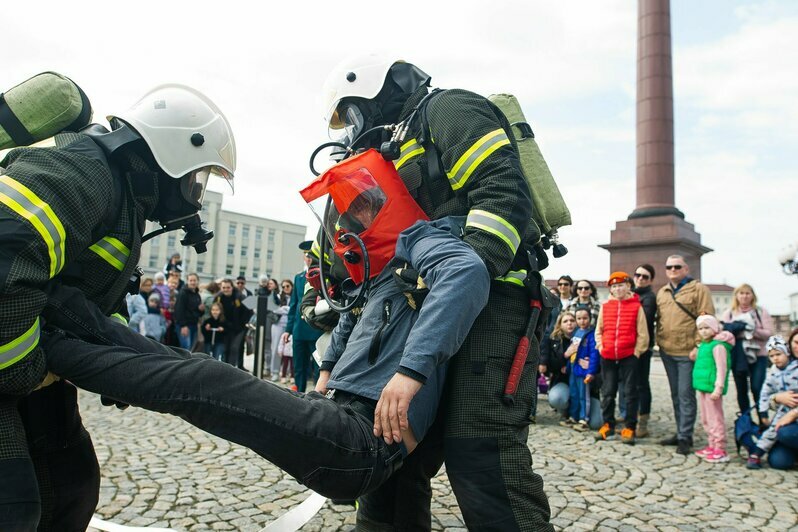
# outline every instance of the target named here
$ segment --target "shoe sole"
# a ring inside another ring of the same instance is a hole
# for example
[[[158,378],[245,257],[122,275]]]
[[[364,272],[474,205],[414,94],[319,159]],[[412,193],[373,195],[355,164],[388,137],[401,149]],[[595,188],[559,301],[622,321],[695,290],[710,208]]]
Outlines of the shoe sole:
[[[726,457],[714,459],[712,458],[706,458],[705,456],[704,460],[709,463],[727,463],[731,460],[728,456],[724,456]]]

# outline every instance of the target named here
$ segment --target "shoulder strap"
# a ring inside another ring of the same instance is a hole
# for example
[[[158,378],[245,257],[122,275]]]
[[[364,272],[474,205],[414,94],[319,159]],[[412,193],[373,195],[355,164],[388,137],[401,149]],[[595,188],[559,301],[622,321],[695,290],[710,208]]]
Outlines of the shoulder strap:
[[[676,299],[673,290],[670,291],[670,292],[674,302],[678,307],[695,321],[698,317],[689,310],[677,300]]]
[[[445,179],[445,175],[439,153],[431,138],[431,133],[429,129],[428,112],[428,108],[431,102],[446,91],[442,89],[434,89],[431,93],[422,100],[418,111],[421,124],[420,132],[417,138],[418,143],[424,148],[429,177],[433,180]]]

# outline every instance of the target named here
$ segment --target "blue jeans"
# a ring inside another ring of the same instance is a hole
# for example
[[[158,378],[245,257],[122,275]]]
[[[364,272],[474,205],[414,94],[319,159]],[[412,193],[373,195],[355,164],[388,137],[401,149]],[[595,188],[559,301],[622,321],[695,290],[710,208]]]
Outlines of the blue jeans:
[[[798,421],[783,427],[778,430],[776,443],[770,451],[768,455],[768,462],[771,467],[775,469],[788,469],[794,466],[798,460]]]
[[[215,359],[219,361],[224,361],[224,356],[226,352],[225,346],[224,342],[217,342],[216,344],[210,345],[206,344],[205,348],[205,352],[210,355]]]
[[[737,401],[740,412],[747,412],[751,407],[749,392],[749,379],[750,381],[750,391],[753,396],[755,405],[758,405],[761,391],[766,377],[768,365],[767,357],[758,356],[756,363],[748,365],[749,373],[734,373],[733,375],[737,391]]]
[[[305,392],[308,379],[316,381],[318,377],[318,366],[313,359],[312,353],[315,349],[315,340],[298,340],[294,337],[293,344],[293,355],[295,382],[299,392]]]
[[[582,420],[588,421],[590,417],[590,384],[584,383],[584,377],[576,376],[572,370],[569,385],[569,417],[577,421]]]
[[[196,324],[186,326],[188,330],[188,335],[183,335],[181,331],[183,327],[178,327],[177,330],[180,347],[187,350],[191,350],[195,342],[197,335],[198,325]]]

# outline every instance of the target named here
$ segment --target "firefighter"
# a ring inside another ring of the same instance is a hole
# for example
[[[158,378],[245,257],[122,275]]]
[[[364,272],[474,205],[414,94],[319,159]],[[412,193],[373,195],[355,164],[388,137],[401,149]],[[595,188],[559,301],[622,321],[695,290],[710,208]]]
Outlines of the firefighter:
[[[393,147],[396,168],[414,199],[431,219],[452,215],[467,216],[464,238],[484,262],[492,279],[488,302],[450,366],[439,417],[444,445],[434,443],[431,433],[390,482],[359,501],[358,528],[364,530],[395,530],[430,527],[430,476],[435,474],[445,457],[447,473],[469,530],[551,530],[550,512],[541,477],[533,472],[527,441],[529,418],[535,397],[535,370],[540,349],[534,341],[513,406],[506,405],[501,398],[518,342],[523,335],[529,314],[529,297],[521,283],[529,263],[526,252],[540,237],[531,221],[533,205],[506,118],[482,96],[463,90],[448,90],[429,97],[430,77],[416,66],[403,61],[371,55],[346,60],[334,69],[325,83],[323,97],[331,138],[357,149],[372,147],[389,153],[391,131],[377,126],[403,123],[410,128],[398,147]],[[380,399],[401,402],[412,386],[389,386]],[[375,417],[375,432],[390,439],[391,418]],[[413,372],[399,368],[398,381],[414,377]]]
[[[150,91],[128,111],[109,117],[110,130],[94,123],[78,133],[61,133],[34,147],[12,149],[0,162],[0,305],[0,531],[56,530],[61,531],[86,530],[98,500],[100,475],[90,436],[81,424],[75,387],[45,372],[47,354],[38,342],[57,325],[80,329],[84,317],[79,311],[61,312],[51,304],[51,295],[64,287],[80,292],[86,310],[108,316],[120,309],[131,279],[135,277],[146,220],[157,221],[166,230],[182,228],[187,231],[183,242],[201,250],[212,235],[202,227],[198,214],[209,175],[221,175],[232,184],[235,167],[235,142],[227,120],[213,102],[193,88],[166,84]]]

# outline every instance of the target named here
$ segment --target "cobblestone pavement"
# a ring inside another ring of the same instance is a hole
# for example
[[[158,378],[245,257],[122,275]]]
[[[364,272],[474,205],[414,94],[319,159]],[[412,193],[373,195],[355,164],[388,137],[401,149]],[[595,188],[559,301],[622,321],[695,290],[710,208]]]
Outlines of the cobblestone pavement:
[[[707,464],[692,456],[682,456],[656,444],[656,439],[670,434],[674,427],[666,377],[657,359],[652,364],[652,385],[655,405],[651,423],[652,436],[631,447],[616,441],[595,443],[591,433],[581,433],[557,425],[558,418],[546,404],[540,406],[537,425],[531,428],[529,443],[536,469],[545,480],[555,527],[570,530],[798,530],[798,471],[746,470],[740,456],[725,464]],[[83,393],[81,403],[86,425],[92,434],[103,474],[98,515],[119,524],[168,527],[180,530],[258,530],[306,498],[308,492],[293,479],[252,452],[202,432],[176,418],[132,408],[122,412],[100,406],[99,398]],[[465,530],[461,516],[444,471],[434,481],[433,530]],[[302,530],[352,530],[354,522],[354,508],[327,504]],[[729,428],[735,407],[732,383],[725,401]],[[696,448],[706,444],[700,423],[696,433]]]

